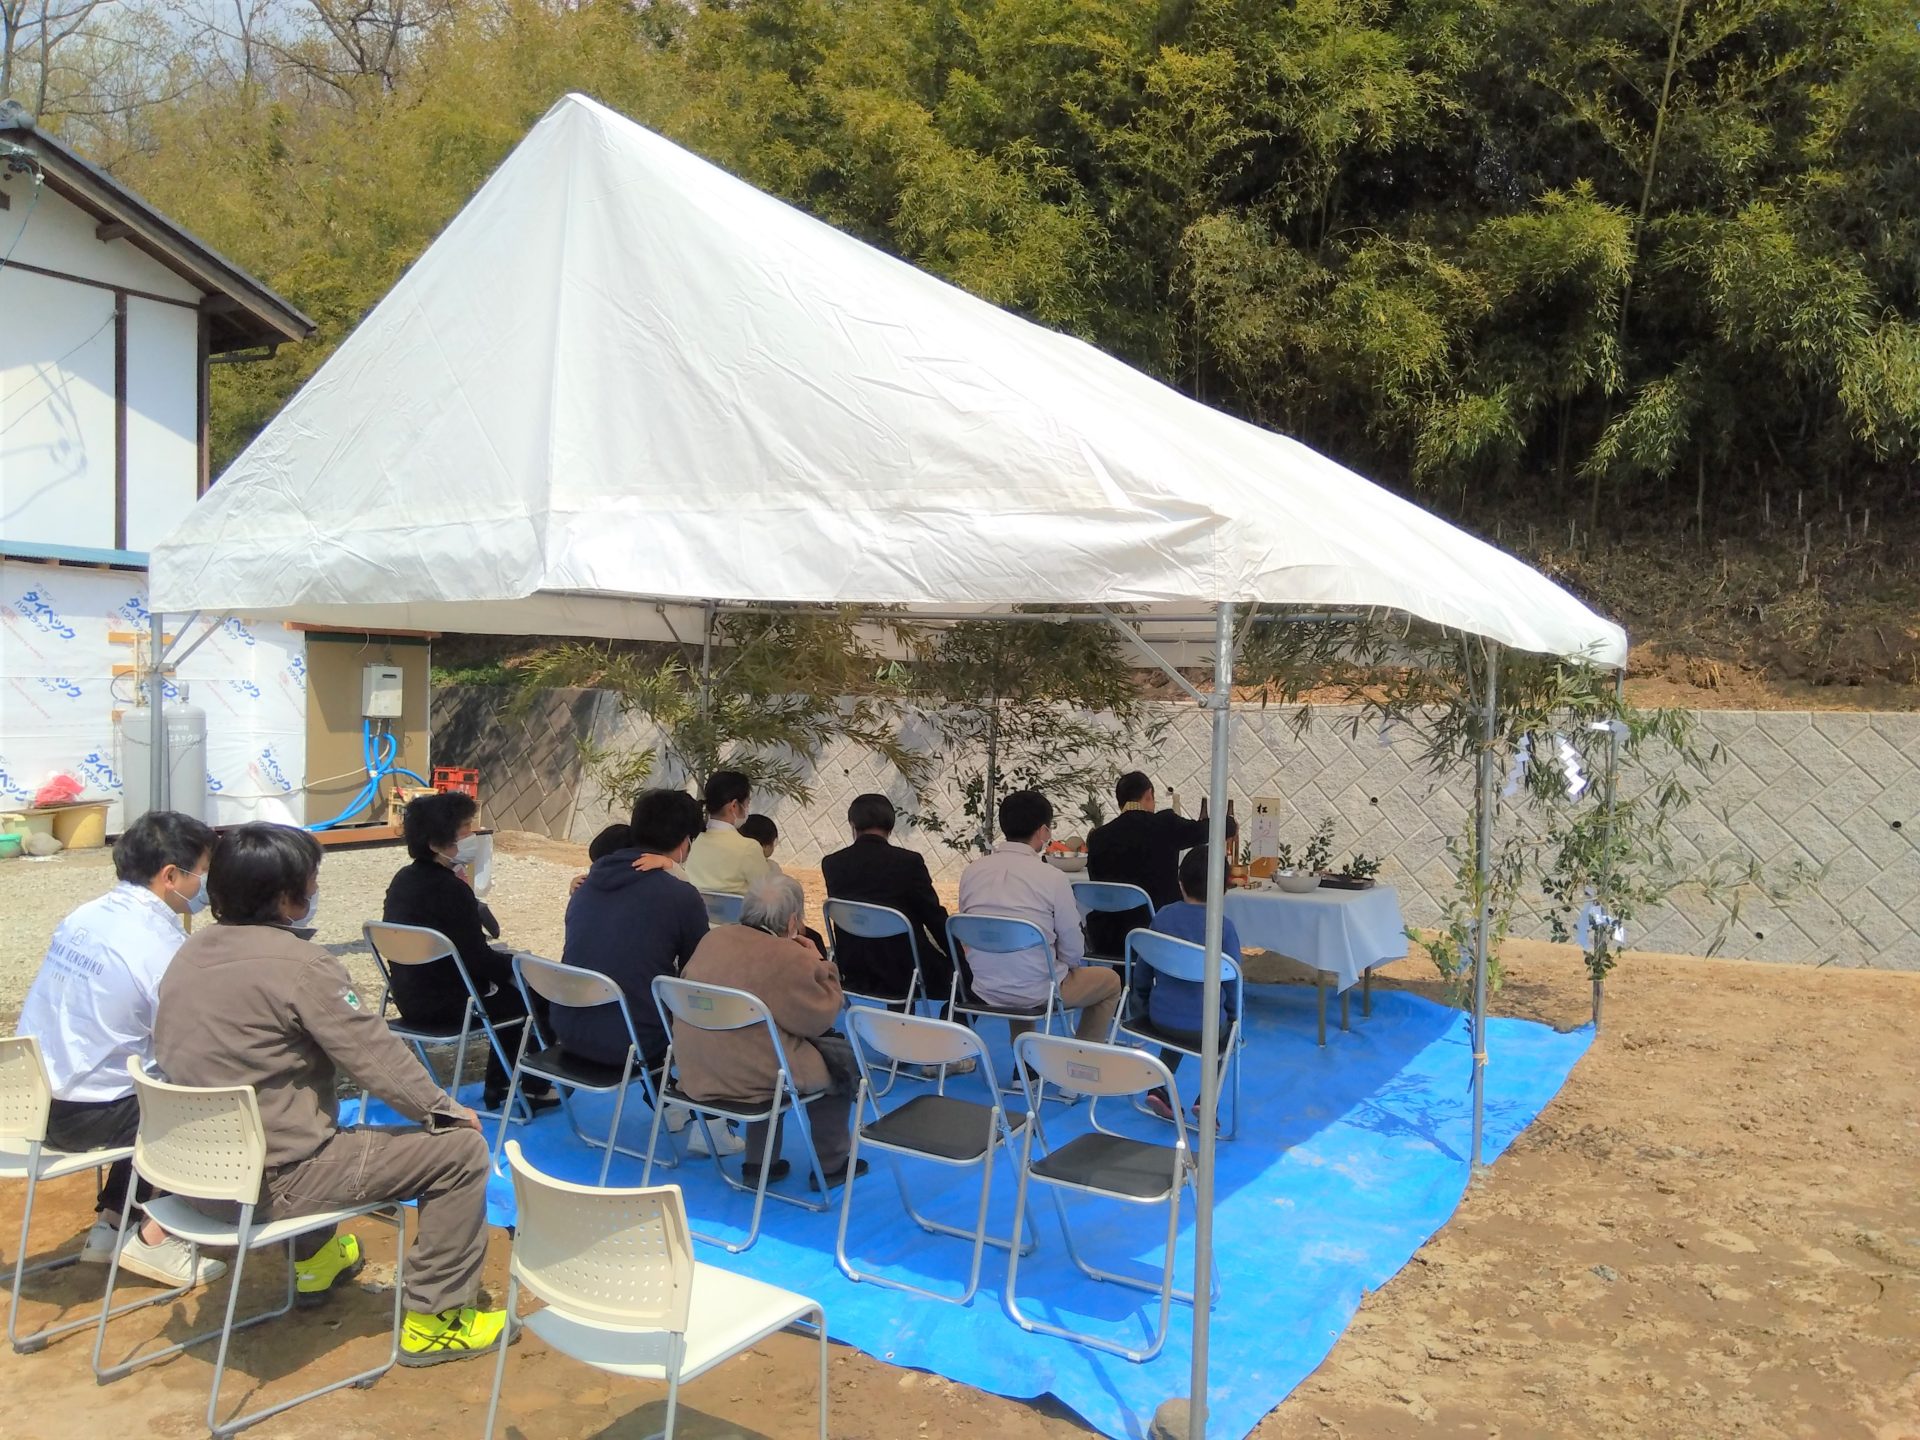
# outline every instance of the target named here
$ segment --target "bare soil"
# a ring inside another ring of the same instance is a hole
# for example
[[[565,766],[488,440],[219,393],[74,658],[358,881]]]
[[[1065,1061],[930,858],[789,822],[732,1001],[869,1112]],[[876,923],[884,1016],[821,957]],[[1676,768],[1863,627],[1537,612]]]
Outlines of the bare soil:
[[[1563,1091],[1406,1269],[1368,1299],[1324,1365],[1254,1432],[1262,1440],[1367,1436],[1798,1437],[1920,1440],[1920,1062],[1912,1036],[1920,976],[1631,954],[1609,988],[1604,1032]],[[200,1434],[211,1357],[182,1357],[97,1389],[83,1331],[33,1356],[0,1355],[5,1435],[29,1440],[124,1431],[161,1440]],[[946,1436],[1038,1440],[1086,1433],[1058,1407],[1004,1401],[835,1346],[832,1367],[833,1434],[869,1440]],[[364,1227],[371,1264],[358,1290],[321,1313],[268,1323],[236,1342],[234,1399],[267,1400],[374,1361],[389,1311],[390,1242]],[[331,1395],[259,1427],[256,1435],[321,1440],[480,1432],[491,1366],[482,1363],[386,1375],[372,1391]],[[510,1359],[505,1435],[636,1440],[661,1423],[661,1386],[612,1380],[548,1354],[530,1339]],[[811,1435],[811,1343],[785,1335],[687,1388],[681,1433],[695,1440]],[[1537,943],[1511,943],[1497,1011],[1569,1027],[1588,1018],[1589,988],[1572,952]],[[47,1188],[36,1210],[34,1254],[74,1240],[90,1217],[90,1187],[76,1179]],[[218,1291],[115,1323],[110,1351],[215,1319]],[[577,859],[578,848],[510,842],[512,896],[545,896]],[[79,1315],[98,1294],[100,1273],[68,1271],[31,1285],[24,1322]],[[0,1236],[18,1233],[20,1187],[0,1188]],[[501,914],[510,935],[552,928],[520,903]],[[344,902],[349,867],[330,857],[322,894]],[[1437,994],[1412,961],[1384,983]],[[506,1241],[497,1237],[486,1275],[496,1294],[504,1288]],[[261,1260],[258,1299],[276,1273]],[[816,898],[818,875],[794,870]]]

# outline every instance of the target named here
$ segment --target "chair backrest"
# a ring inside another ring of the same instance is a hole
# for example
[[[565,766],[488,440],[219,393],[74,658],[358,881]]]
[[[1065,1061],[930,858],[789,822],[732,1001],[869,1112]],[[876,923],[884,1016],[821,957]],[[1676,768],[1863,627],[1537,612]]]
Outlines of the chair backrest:
[[[846,1030],[864,1070],[872,1051],[884,1062],[930,1066],[949,1065],[974,1057],[984,1069],[983,1077],[991,1093],[994,1087],[990,1058],[978,1034],[967,1026],[928,1017],[914,1016],[872,1007],[858,1006],[847,1009]]]
[[[1175,1096],[1172,1075],[1158,1058],[1140,1050],[1033,1032],[1022,1034],[1015,1044],[1016,1063],[1024,1063],[1047,1082],[1067,1092],[1097,1097],[1134,1095],[1162,1086]]]
[[[516,952],[513,961],[516,977],[534,1023],[536,1035],[542,1033],[532,996],[537,995],[551,1004],[577,1009],[588,1009],[606,1005],[616,1005],[636,1056],[644,1052],[639,1042],[626,996],[617,983],[604,973],[576,966],[569,966],[524,952]]]
[[[1204,982],[1206,953],[1205,946],[1146,929],[1136,929],[1128,934],[1126,946],[1130,960],[1148,965],[1155,971],[1172,979],[1197,983]],[[1237,987],[1241,984],[1241,969],[1232,956],[1223,952],[1221,956],[1222,985]]]
[[[701,890],[700,894],[705,904],[711,925],[740,923],[744,903],[744,896],[732,893]]]
[[[132,1162],[138,1173],[158,1190],[191,1198],[252,1204],[259,1200],[267,1143],[254,1089],[250,1086],[203,1088],[175,1085],[148,1077],[134,1058],[127,1061],[138,1101],[139,1119]]]
[[[430,928],[380,921],[370,921],[363,924],[363,935],[384,975],[392,966],[426,964],[445,958],[457,958],[457,950],[444,934]]]
[[[673,1021],[678,1019],[703,1030],[722,1031],[742,1029],[758,1024],[771,1025],[771,1017],[764,1004],[748,991],[704,984],[669,976],[659,976],[652,981],[652,990],[666,1028],[671,1033]]]
[[[511,1271],[521,1285],[560,1312],[599,1324],[685,1333],[696,1266],[684,1203],[679,1186],[612,1188],[574,1184],[548,1176],[527,1162],[516,1139],[505,1143],[518,1209],[510,1262]]]
[[[0,1139],[44,1142],[52,1096],[51,1085],[36,1040],[28,1036],[13,1036],[0,1039]]]
[[[831,943],[836,943],[840,932],[864,938],[877,939],[903,935],[914,945],[914,926],[901,911],[880,905],[843,899],[830,899],[823,905],[823,915]]]
[[[1155,908],[1150,897],[1142,887],[1128,883],[1082,880],[1071,882],[1076,903],[1083,917],[1093,913],[1123,913],[1144,908],[1151,914]]]
[[[989,953],[1007,953],[1039,948],[1045,949],[1051,964],[1053,946],[1049,938],[1034,921],[982,912],[969,912],[949,916],[948,937],[968,950]]]

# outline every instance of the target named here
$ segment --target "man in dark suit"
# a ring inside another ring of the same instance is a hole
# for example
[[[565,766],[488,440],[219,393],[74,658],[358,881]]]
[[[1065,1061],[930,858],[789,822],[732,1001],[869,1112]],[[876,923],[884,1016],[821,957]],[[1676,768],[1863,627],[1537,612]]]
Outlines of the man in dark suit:
[[[1133,884],[1144,890],[1158,909],[1182,899],[1177,870],[1182,853],[1207,840],[1208,822],[1158,810],[1156,793],[1149,776],[1138,770],[1121,775],[1114,790],[1121,810],[1115,819],[1093,830],[1087,838],[1088,879]],[[1087,928],[1090,954],[1120,956],[1129,931],[1150,925],[1151,915],[1144,909],[1127,912],[1098,913],[1088,917]],[[1227,836],[1235,835],[1234,821],[1229,816]]]
[[[896,820],[895,806],[882,794],[858,795],[849,805],[848,822],[854,836],[850,846],[822,857],[821,870],[829,898],[863,902],[899,910],[913,926],[928,994],[942,1001],[950,994],[953,967],[944,950],[947,913],[938,898],[922,855],[890,843]],[[912,961],[905,936],[877,940],[842,934],[836,955],[845,989],[868,994],[904,994],[910,977]]]

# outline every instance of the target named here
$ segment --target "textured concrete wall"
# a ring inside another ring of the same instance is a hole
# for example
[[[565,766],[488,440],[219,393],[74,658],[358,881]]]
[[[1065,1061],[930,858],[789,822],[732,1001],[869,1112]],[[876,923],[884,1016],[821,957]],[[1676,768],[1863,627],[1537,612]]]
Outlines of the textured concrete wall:
[[[1780,909],[1750,895],[1730,928],[1724,908],[1688,891],[1640,922],[1628,939],[1633,947],[1699,954],[1724,927],[1719,953],[1772,960],[1920,969],[1920,714],[1706,711],[1697,715],[1702,734],[1720,757],[1675,825],[1679,860],[1700,871],[1754,857],[1776,875],[1797,861],[1825,873]],[[1281,832],[1298,842],[1323,814],[1335,817],[1339,855],[1359,849],[1386,857],[1383,877],[1398,887],[1410,922],[1432,923],[1452,882],[1445,840],[1461,832],[1471,800],[1471,776],[1427,772],[1409,736],[1383,738],[1352,711],[1328,706],[1304,732],[1295,732],[1291,711],[1237,711],[1232,742],[1231,792],[1243,817],[1257,795],[1281,799]],[[488,787],[515,798],[511,812],[490,806],[493,824],[513,824],[503,815],[542,817],[523,826],[584,841],[609,819],[607,801],[567,763],[583,737],[604,745],[646,745],[655,739],[643,726],[618,722],[612,705],[576,695],[548,706],[539,725],[478,725],[486,703],[448,692],[434,711],[491,738],[483,759],[448,727],[435,733],[440,763],[482,765]],[[844,811],[853,794],[885,790],[905,809],[912,797],[887,767],[853,745],[840,745],[825,753],[809,778],[814,798],[805,808],[778,801],[766,807],[782,828],[781,858],[804,865],[845,843]],[[1192,707],[1169,707],[1170,724],[1158,751],[1138,757],[1164,795],[1177,791],[1190,814],[1205,787],[1209,720]],[[922,840],[935,873],[956,874],[967,858]],[[1064,812],[1078,809],[1079,797],[1054,797]]]

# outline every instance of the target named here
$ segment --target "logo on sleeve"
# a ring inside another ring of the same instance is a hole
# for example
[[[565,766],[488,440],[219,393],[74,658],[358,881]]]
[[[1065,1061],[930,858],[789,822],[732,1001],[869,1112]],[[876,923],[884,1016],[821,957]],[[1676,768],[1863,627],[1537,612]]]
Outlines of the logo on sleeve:
[[[356,991],[349,987],[341,992],[341,998],[348,1007],[357,1011],[361,1008],[361,1003]]]

